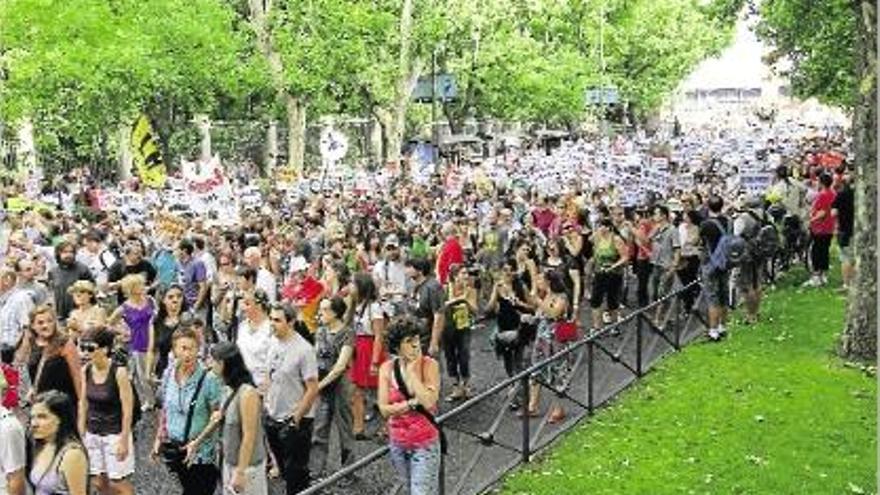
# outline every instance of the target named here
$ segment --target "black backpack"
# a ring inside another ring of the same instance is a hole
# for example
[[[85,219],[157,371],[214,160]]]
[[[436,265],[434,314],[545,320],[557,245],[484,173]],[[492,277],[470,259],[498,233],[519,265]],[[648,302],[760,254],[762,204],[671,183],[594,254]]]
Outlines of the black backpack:
[[[750,249],[760,257],[764,259],[772,258],[779,251],[780,245],[780,239],[778,231],[775,225],[765,217],[761,217],[751,210],[745,212],[758,222],[758,227],[756,232],[749,237]]]

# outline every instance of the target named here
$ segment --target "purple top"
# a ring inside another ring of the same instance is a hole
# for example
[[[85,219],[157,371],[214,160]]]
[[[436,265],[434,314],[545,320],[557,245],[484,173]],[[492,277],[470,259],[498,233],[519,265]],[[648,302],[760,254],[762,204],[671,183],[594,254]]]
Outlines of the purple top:
[[[128,302],[123,304],[122,318],[126,323],[130,330],[130,335],[129,350],[136,352],[146,352],[148,349],[150,324],[155,314],[155,304],[152,298],[148,298],[145,306],[141,308],[137,308],[130,306]]]
[[[189,262],[183,265],[181,274],[184,296],[190,307],[194,307],[198,296],[199,289],[198,284],[207,280],[207,271],[203,262],[193,257]]]

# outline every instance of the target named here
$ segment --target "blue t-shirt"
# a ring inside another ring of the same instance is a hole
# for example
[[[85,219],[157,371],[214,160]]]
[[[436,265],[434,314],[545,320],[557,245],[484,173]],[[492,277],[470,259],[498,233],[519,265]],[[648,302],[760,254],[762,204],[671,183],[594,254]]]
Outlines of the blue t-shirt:
[[[212,372],[208,371],[199,362],[195,371],[183,384],[179,384],[175,378],[175,366],[169,366],[166,370],[161,389],[166,430],[170,439],[183,442],[186,422],[190,404],[198,382],[202,374],[207,373],[205,379],[194,406],[194,412],[190,430],[187,440],[191,440],[197,437],[207,426],[213,412],[221,407],[222,395],[222,387],[219,379]],[[202,464],[213,462],[218,441],[216,433],[212,437],[205,440],[199,448],[195,463]]]
[[[178,282],[178,263],[171,250],[163,249],[156,252],[153,257],[153,263],[158,273],[157,277],[161,288],[166,288],[173,284]]]

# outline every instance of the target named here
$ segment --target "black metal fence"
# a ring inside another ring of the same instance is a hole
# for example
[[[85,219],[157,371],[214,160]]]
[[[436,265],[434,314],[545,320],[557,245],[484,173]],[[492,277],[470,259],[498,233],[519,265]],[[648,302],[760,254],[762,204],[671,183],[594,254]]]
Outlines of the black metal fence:
[[[497,384],[439,416],[437,420],[447,437],[449,450],[441,465],[441,494],[475,494],[484,492],[495,484],[508,472],[520,464],[529,462],[557,438],[612,399],[649,370],[666,354],[677,351],[703,333],[706,326],[704,300],[700,294],[690,310],[683,308],[683,294],[687,291],[697,292],[700,288],[699,282],[693,282],[647,306],[634,311],[620,320],[587,335],[550,357]],[[388,455],[389,447],[383,446],[312,486],[300,495],[345,493],[393,495],[406,492],[396,480]],[[529,383],[540,385],[540,409],[547,412],[537,417],[516,413],[511,406],[518,398],[524,410],[529,403]],[[568,373],[554,384],[544,382],[540,377],[541,371],[563,360]],[[563,421],[553,422],[550,412],[557,404],[568,411]]]

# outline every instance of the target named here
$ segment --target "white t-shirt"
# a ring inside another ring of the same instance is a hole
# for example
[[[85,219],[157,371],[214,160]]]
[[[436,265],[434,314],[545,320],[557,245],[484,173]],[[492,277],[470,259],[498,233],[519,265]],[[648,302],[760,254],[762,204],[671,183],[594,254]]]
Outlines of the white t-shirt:
[[[253,376],[256,385],[261,385],[268,376],[268,357],[271,344],[270,342],[272,337],[270,322],[266,317],[255,329],[247,319],[243,319],[239,324],[236,343],[240,350],[245,364]]]
[[[360,306],[356,307],[355,332],[356,336],[364,335],[371,336],[373,335],[372,326],[373,321],[385,319],[384,318],[386,310],[381,302],[372,302],[368,307]]]
[[[390,262],[386,260],[380,260],[374,265],[372,274],[380,293],[393,292],[400,294],[406,294],[408,291],[408,281],[404,265],[400,262]]]
[[[275,302],[277,298],[276,278],[270,271],[264,268],[260,268],[257,273],[256,282],[255,284],[257,289],[263,290],[267,295],[270,302]]]
[[[8,491],[7,482],[7,476],[12,473],[25,468],[26,461],[25,438],[24,428],[21,424],[10,411],[0,406],[0,468],[2,468],[2,476],[0,476],[0,495],[7,495]]]

